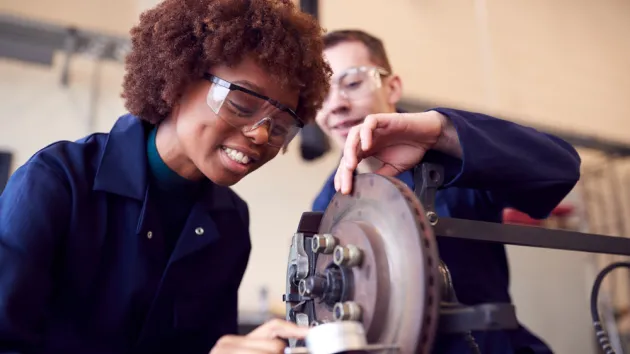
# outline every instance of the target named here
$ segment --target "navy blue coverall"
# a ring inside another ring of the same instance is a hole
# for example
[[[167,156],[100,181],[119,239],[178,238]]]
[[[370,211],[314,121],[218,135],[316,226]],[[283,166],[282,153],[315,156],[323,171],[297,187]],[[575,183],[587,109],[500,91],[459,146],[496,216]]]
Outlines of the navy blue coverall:
[[[157,207],[156,189],[148,181],[147,141],[152,128],[132,115],[120,117],[108,134],[94,134],[75,142],[64,141],[52,144],[39,151],[12,175],[0,199],[0,353],[111,354],[132,353],[207,354],[220,336],[237,332],[237,293],[250,253],[248,205],[229,189],[207,182],[183,219],[181,233],[170,250],[165,232],[169,213]]]
[[[456,129],[463,149],[462,160],[433,151],[428,152],[423,161],[441,163],[445,169],[444,187],[436,194],[436,211],[439,216],[501,223],[503,209],[507,207],[515,208],[535,218],[546,218],[579,181],[581,160],[575,149],[568,143],[556,137],[510,122],[481,114],[442,108],[434,109],[449,117]],[[438,248],[442,259],[450,270],[458,300],[463,303],[471,305],[490,302],[511,302],[509,291],[509,272],[505,246],[477,241],[444,238],[438,240]],[[533,353],[551,353],[547,345],[522,326],[517,330],[473,334],[483,354]],[[442,354],[471,353],[461,336],[439,336],[433,352]],[[335,193],[333,181],[334,172],[326,182],[313,204],[313,211],[324,211]],[[396,176],[413,189],[414,185],[411,170]]]

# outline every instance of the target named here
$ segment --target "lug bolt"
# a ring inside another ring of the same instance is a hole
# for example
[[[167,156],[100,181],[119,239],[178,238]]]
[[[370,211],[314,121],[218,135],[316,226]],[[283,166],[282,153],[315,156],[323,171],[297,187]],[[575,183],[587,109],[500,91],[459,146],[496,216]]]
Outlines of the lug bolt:
[[[319,296],[324,293],[326,286],[326,279],[320,276],[312,276],[301,280],[298,285],[298,291],[301,296]]]
[[[357,303],[350,301],[344,303],[339,302],[334,305],[333,312],[333,316],[336,321],[357,321],[361,320],[362,312],[361,307]]]
[[[360,264],[362,259],[362,254],[361,250],[357,247],[353,245],[346,245],[345,247],[340,245],[335,247],[333,256],[333,260],[336,265],[341,266],[346,266],[351,267],[356,266]]]
[[[337,244],[335,237],[330,234],[315,234],[311,240],[311,245],[313,253],[319,253],[328,254],[332,253],[334,249]]]

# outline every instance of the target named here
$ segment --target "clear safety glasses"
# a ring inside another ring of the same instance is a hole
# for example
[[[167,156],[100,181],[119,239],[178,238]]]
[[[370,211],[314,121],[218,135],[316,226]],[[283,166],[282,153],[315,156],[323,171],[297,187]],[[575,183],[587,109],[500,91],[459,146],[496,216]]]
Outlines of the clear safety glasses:
[[[349,100],[358,100],[369,96],[377,89],[381,87],[382,83],[381,76],[388,76],[389,72],[382,68],[378,67],[359,66],[348,69],[332,80],[331,85],[331,89],[324,104],[325,105],[330,101],[330,97],[333,93],[335,87],[338,94]]]
[[[266,126],[268,134],[268,144],[272,146],[282,148],[288,145],[304,125],[295,112],[284,105],[268,97],[210,74],[206,74],[204,78],[212,83],[206,99],[208,105],[216,115],[235,128],[240,129],[245,133]]]

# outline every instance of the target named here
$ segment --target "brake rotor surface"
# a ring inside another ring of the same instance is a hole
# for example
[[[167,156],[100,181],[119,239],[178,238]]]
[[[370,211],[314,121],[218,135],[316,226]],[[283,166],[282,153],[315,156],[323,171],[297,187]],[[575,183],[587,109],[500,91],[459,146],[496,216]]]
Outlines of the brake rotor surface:
[[[318,252],[314,267],[314,274],[324,274],[335,265],[334,258],[346,256],[360,249],[360,263],[346,261],[337,275],[344,283],[342,298],[333,301],[357,306],[345,307],[345,312],[358,311],[367,336],[368,343],[391,344],[399,346],[401,353],[429,353],[437,327],[440,298],[439,289],[440,284],[438,271],[439,257],[432,229],[425,217],[424,209],[412,191],[402,182],[397,179],[374,174],[362,174],[355,177],[352,195],[336,194],[324,214],[319,227],[319,235],[333,235],[337,247],[332,251]],[[314,306],[316,321],[325,322],[339,320],[339,313],[335,319],[336,308],[330,302],[315,298]]]

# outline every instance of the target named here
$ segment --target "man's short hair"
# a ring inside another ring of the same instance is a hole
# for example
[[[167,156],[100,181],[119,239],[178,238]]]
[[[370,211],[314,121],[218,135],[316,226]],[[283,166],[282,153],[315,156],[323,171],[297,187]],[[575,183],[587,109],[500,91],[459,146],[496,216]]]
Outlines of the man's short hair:
[[[324,37],[324,43],[325,49],[330,48],[342,43],[349,42],[359,42],[366,46],[370,56],[370,60],[389,72],[392,72],[391,66],[384,46],[382,40],[362,30],[354,29],[348,29],[344,30],[338,30],[327,33]]]

